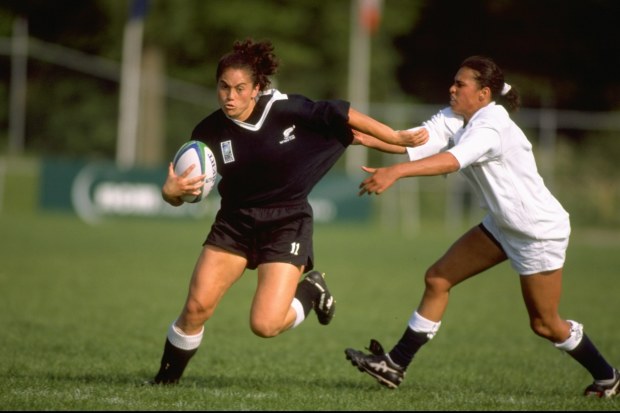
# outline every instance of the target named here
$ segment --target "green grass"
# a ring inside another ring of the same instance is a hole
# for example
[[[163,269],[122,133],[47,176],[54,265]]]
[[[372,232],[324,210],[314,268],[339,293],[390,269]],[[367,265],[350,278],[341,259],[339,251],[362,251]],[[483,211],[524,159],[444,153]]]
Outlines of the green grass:
[[[261,339],[251,334],[248,323],[250,304],[255,286],[255,271],[250,271],[230,291],[207,326],[202,346],[186,370],[181,384],[175,387],[141,386],[156,373],[168,326],[182,307],[191,270],[211,221],[114,219],[93,228],[68,215],[7,212],[0,214],[0,350],[0,407],[8,410],[619,410],[620,400],[588,400],[580,394],[592,378],[579,365],[530,332],[516,276],[506,263],[456,288],[439,334],[417,356],[399,390],[389,391],[352,367],[344,358],[345,347],[364,348],[371,337],[380,340],[388,349],[399,339],[422,293],[424,269],[444,251],[457,234],[447,234],[442,226],[424,225],[420,235],[408,237],[369,225],[317,225],[315,251],[318,268],[325,271],[338,304],[337,316],[329,327],[319,325],[314,316],[298,328],[273,339]],[[617,233],[574,231],[566,266],[561,311],[564,317],[579,320],[610,362],[620,366],[620,330],[617,326],[620,290],[620,238]]]

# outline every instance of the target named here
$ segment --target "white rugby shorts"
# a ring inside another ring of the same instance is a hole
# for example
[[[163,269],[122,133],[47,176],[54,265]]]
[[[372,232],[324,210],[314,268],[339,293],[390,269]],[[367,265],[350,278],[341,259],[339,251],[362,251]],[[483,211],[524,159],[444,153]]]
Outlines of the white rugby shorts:
[[[565,262],[566,252],[569,241],[569,236],[557,239],[535,239],[524,236],[518,237],[507,235],[498,228],[491,216],[486,215],[482,221],[482,223],[492,236],[500,243],[509,259],[512,267],[519,274],[525,276],[558,269],[563,267]]]

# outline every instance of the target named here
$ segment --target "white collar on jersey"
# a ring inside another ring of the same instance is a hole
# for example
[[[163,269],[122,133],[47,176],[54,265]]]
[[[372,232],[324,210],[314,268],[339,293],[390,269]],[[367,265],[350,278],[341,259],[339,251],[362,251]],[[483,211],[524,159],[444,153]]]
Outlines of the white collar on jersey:
[[[236,124],[241,127],[248,130],[255,131],[260,130],[268,114],[273,103],[279,100],[284,100],[289,99],[287,95],[280,92],[276,89],[270,89],[262,92],[256,97],[257,100],[264,96],[271,96],[265,107],[261,116],[259,120],[256,124],[252,124],[241,121],[227,117]]]

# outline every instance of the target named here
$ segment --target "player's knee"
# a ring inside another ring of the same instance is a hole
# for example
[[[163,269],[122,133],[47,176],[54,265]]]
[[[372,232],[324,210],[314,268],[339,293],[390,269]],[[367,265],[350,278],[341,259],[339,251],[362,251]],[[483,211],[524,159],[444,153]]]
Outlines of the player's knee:
[[[250,324],[251,331],[256,335],[262,338],[271,338],[276,336],[280,334],[282,327],[279,323],[275,323],[265,319],[256,319],[252,318]]]
[[[535,319],[530,320],[530,328],[535,335],[545,338],[548,336],[549,329],[546,326],[542,321],[542,319],[537,318]]]
[[[561,335],[550,321],[546,320],[542,317],[535,317],[530,320],[530,327],[533,332],[538,336],[546,339],[552,341],[558,341],[558,339]]]
[[[205,305],[198,300],[189,298],[186,303],[185,308],[185,316],[189,319],[204,324],[212,315],[214,311],[214,307]]]
[[[452,286],[438,266],[432,266],[425,272],[425,286],[427,291],[438,293],[448,292]]]

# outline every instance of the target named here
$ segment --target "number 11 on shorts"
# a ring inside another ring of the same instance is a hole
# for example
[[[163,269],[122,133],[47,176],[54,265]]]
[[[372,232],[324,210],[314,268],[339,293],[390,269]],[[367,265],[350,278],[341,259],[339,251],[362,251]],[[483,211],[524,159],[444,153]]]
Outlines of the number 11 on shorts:
[[[300,243],[296,242],[292,242],[291,245],[291,254],[296,255],[298,255],[300,247]]]

